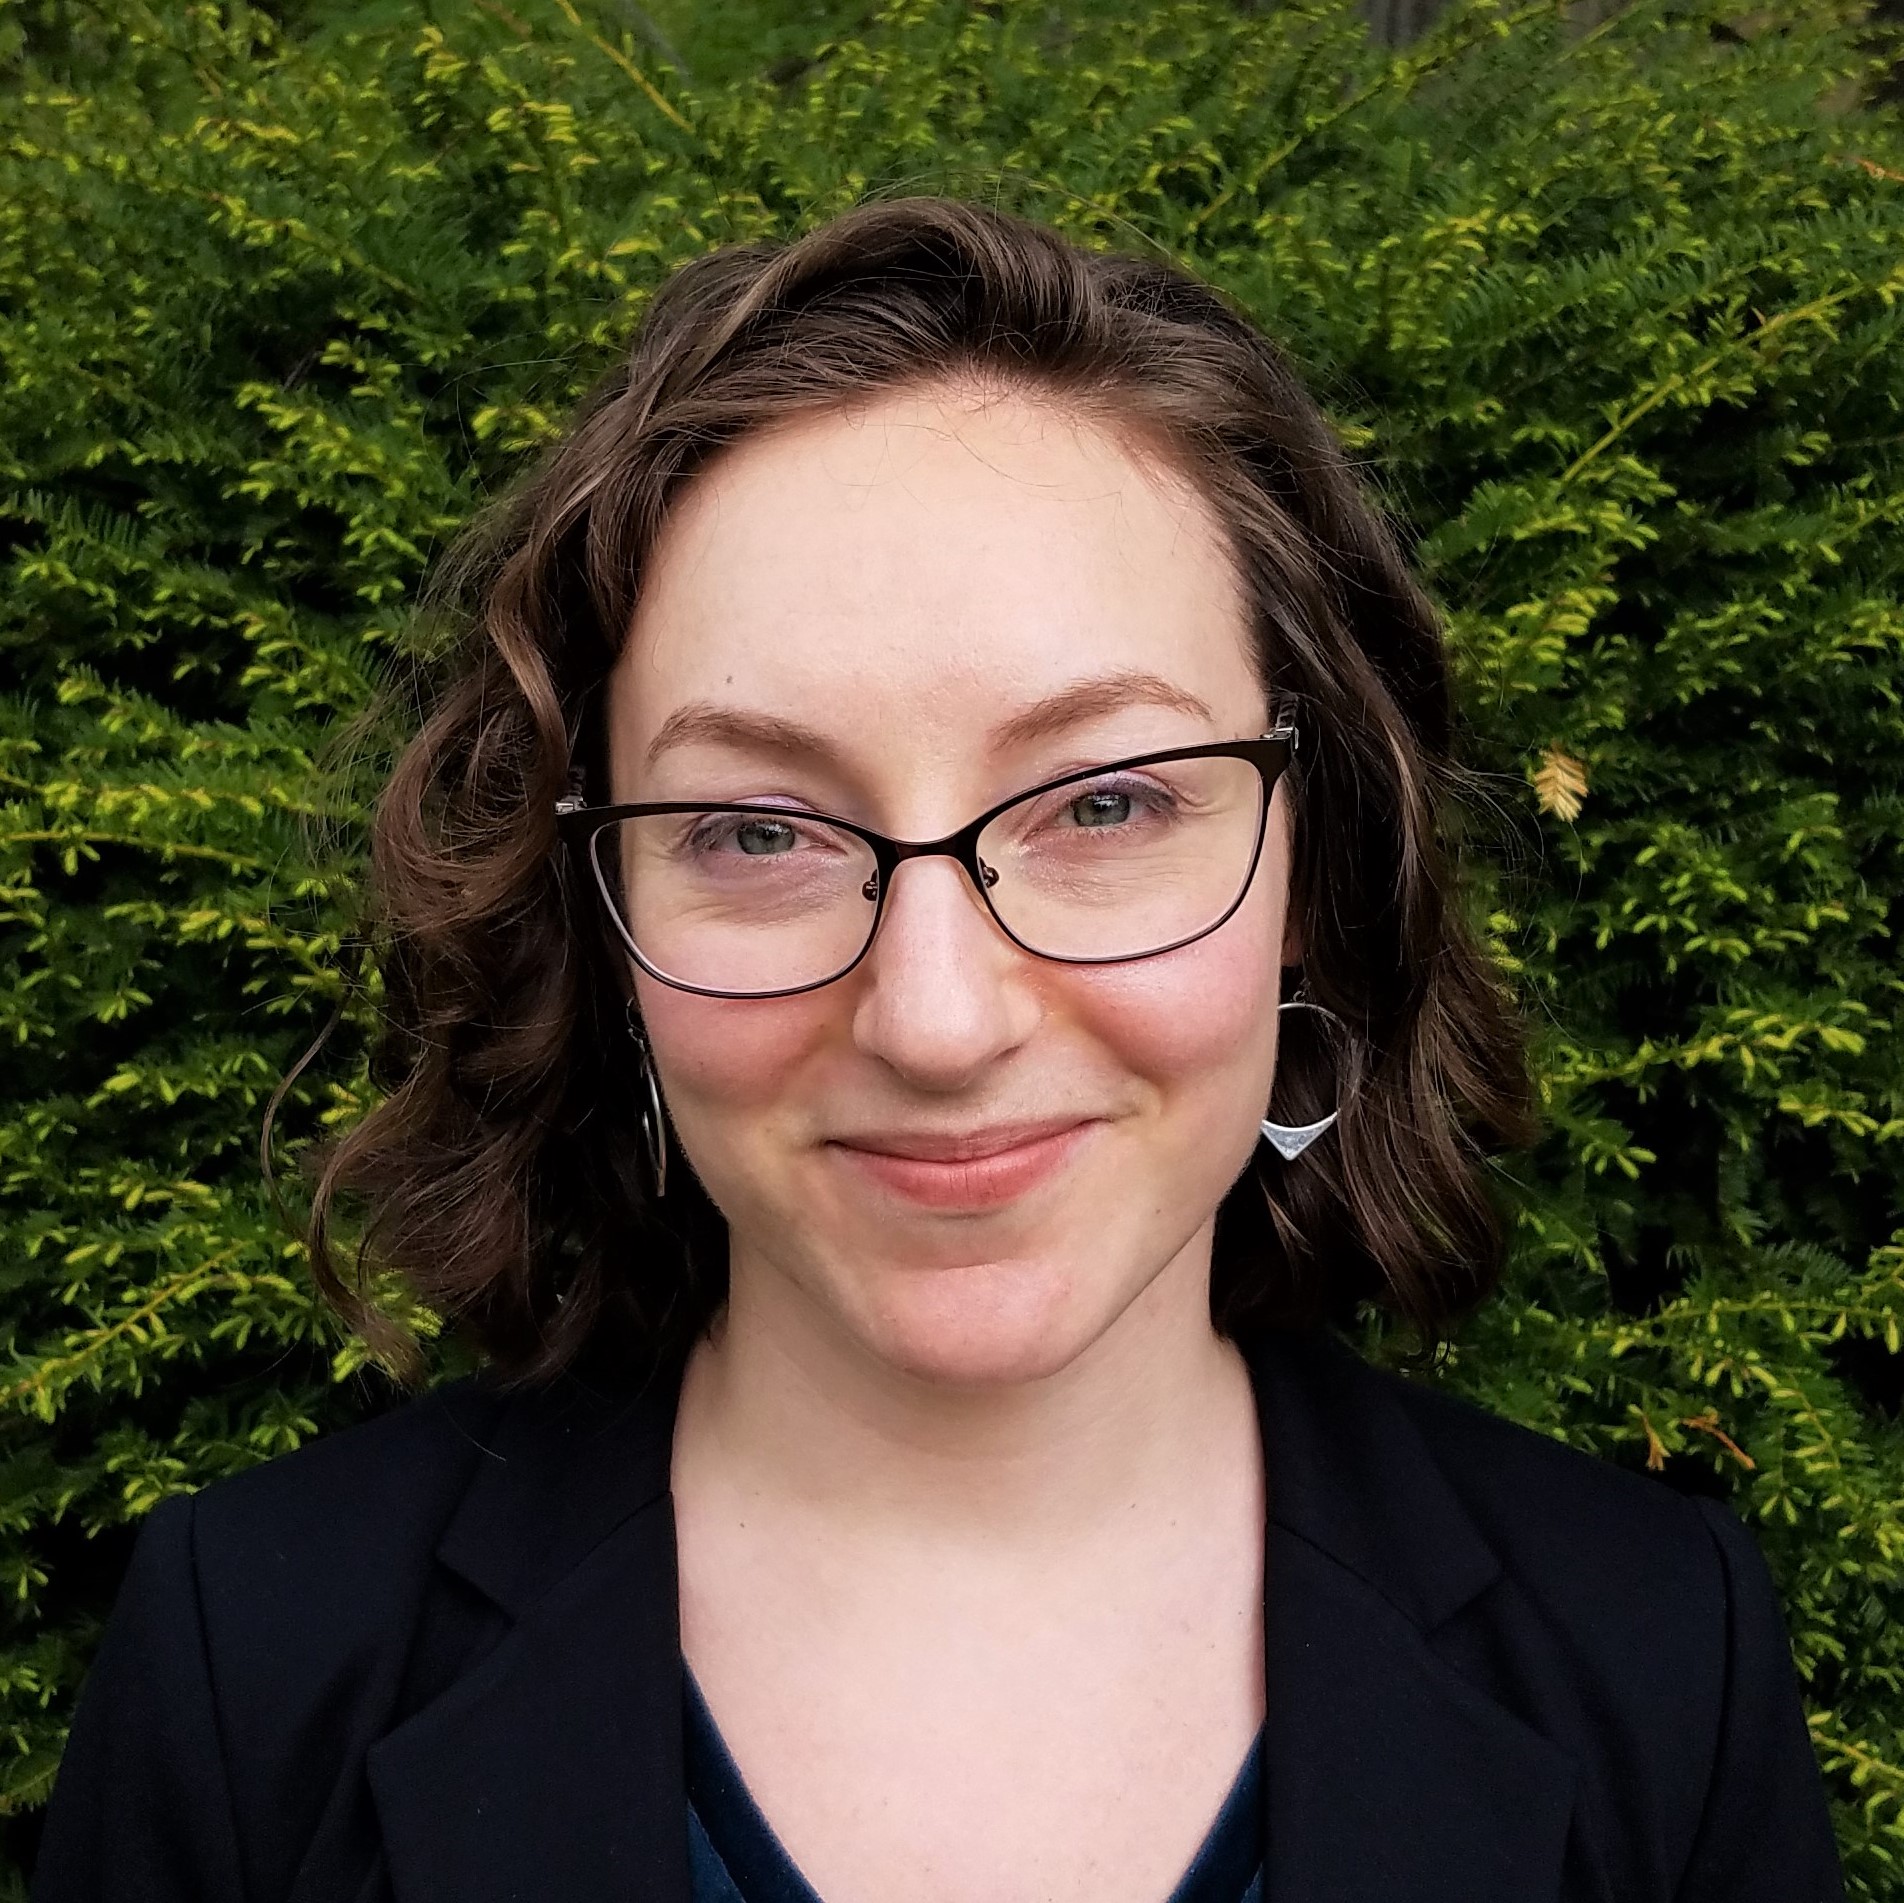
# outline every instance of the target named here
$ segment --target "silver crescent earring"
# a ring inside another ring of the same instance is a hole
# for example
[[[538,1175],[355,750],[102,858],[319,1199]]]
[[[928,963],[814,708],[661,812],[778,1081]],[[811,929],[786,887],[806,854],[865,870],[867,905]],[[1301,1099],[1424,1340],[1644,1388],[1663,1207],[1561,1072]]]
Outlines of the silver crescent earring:
[[[665,1121],[651,1049],[637,1014],[634,999],[629,999],[625,1014],[628,1033],[636,1049],[638,1062],[646,1090],[646,1101],[639,1110],[642,1136],[657,1201],[665,1196],[668,1153]]]
[[[1314,1142],[1336,1124],[1340,1111],[1336,1108],[1317,1121],[1300,1125],[1285,1125],[1266,1118],[1260,1125],[1262,1135],[1285,1161],[1294,1161]],[[1279,1014],[1294,1010],[1314,1011],[1331,1022],[1339,1031],[1344,1029],[1341,1019],[1327,1008],[1299,997],[1278,1005]]]

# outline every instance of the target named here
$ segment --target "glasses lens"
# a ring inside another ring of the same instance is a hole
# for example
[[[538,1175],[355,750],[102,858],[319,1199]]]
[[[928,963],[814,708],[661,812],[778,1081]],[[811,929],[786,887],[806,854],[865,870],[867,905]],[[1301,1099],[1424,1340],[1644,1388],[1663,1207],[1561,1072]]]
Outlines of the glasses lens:
[[[630,945],[651,969],[676,983],[697,989],[743,995],[788,990],[823,982],[850,966],[863,949],[876,915],[876,862],[868,845],[854,835],[795,811],[759,809],[741,813],[701,809],[611,821],[594,835],[594,853],[600,884]]]
[[[1262,775],[1250,761],[1227,757],[1197,757],[1124,768],[1078,778],[1020,801],[989,822],[978,843],[991,901],[1001,923],[1029,949],[1053,958],[1082,960],[1135,958],[1197,936],[1225,919],[1250,881],[1265,817]]]

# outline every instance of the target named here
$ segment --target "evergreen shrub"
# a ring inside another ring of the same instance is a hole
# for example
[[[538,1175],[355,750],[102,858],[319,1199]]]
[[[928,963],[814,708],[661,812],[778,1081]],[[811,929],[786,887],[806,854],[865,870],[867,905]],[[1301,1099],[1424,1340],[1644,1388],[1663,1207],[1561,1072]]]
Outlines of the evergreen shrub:
[[[1702,0],[1645,0],[1589,27],[1557,0],[1470,3],[1401,57],[1374,48],[1338,0],[1238,9],[1173,0],[1083,22],[1043,4],[898,0],[855,40],[698,95],[585,0],[479,0],[294,39],[245,7],[74,0],[0,12],[0,652],[0,1732],[15,1890],[71,1703],[137,1521],[157,1500],[286,1449],[394,1398],[325,1320],[259,1173],[259,1125],[270,1091],[333,1010],[342,1030],[290,1091],[277,1131],[282,1176],[302,1145],[360,1112],[375,985],[345,978],[357,872],[350,824],[379,762],[379,729],[338,754],[337,731],[418,664],[411,605],[434,552],[548,435],[672,266],[718,242],[791,231],[877,190],[946,189],[1002,199],[1104,245],[1163,247],[1230,291],[1288,344],[1411,536],[1451,621],[1482,802],[1468,842],[1477,891],[1536,1018],[1549,1136],[1502,1172],[1518,1225],[1513,1275],[1437,1374],[1505,1413],[1673,1485],[1727,1495],[1757,1532],[1781,1587],[1856,1897],[1904,1897],[1903,1095],[1897,927],[1904,922],[1904,349],[1904,137],[1872,92],[1866,29],[1839,0],[1793,0],[1734,19]]]

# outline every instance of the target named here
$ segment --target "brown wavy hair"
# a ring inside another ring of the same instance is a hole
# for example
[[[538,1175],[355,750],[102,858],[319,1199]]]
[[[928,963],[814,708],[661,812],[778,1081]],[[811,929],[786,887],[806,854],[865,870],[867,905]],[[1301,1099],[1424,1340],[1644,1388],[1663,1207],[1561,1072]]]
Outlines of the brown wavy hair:
[[[631,622],[648,555],[682,488],[725,447],[774,423],[900,387],[964,378],[1030,389],[1166,455],[1195,482],[1228,531],[1273,693],[1294,704],[1304,742],[1288,780],[1295,814],[1291,901],[1304,945],[1307,991],[1347,1027],[1342,1041],[1302,1034],[1314,1014],[1292,1014],[1279,1062],[1275,1114],[1299,1122],[1340,1103],[1338,1129],[1291,1166],[1262,1151],[1220,1209],[1211,1303],[1220,1328],[1347,1316],[1363,1297],[1379,1299],[1431,1341],[1494,1285],[1502,1249],[1482,1158],[1530,1135],[1520,1021],[1457,904],[1443,832],[1454,775],[1446,662],[1435,613],[1321,415],[1276,348],[1217,293],[1164,262],[1088,251],[1046,228],[967,203],[916,197],[862,206],[788,244],[721,248],[683,267],[660,288],[619,364],[581,405],[562,441],[453,554],[441,587],[463,629],[446,684],[389,779],[373,818],[370,935],[386,992],[373,1072],[382,1101],[321,1159],[309,1243],[323,1293],[389,1360],[414,1367],[409,1340],[370,1300],[369,1271],[393,1269],[508,1378],[544,1378],[610,1339],[619,1353],[677,1351],[711,1320],[726,1292],[725,1224],[689,1171],[677,1169],[658,1205],[642,1168],[635,1060],[623,1023],[628,981],[588,880],[558,844],[553,809],[570,785],[602,787],[603,688]],[[329,1231],[340,1192],[362,1211],[362,1239],[349,1275],[339,1271]]]

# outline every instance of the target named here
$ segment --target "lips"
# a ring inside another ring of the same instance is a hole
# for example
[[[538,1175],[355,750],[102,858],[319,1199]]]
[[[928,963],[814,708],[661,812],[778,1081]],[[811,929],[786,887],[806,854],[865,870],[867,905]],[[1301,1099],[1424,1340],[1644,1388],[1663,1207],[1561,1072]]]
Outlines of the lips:
[[[858,1175],[914,1204],[944,1210],[983,1210],[1010,1203],[1059,1172],[1099,1125],[1096,1120],[1071,1117],[990,1127],[968,1132],[888,1132],[838,1139],[829,1146]]]
[[[951,1133],[910,1133],[887,1131],[833,1139],[840,1146],[862,1152],[923,1161],[949,1163],[977,1160],[1040,1141],[1080,1126],[1085,1120],[1073,1115],[1040,1120],[995,1125],[975,1131]]]

